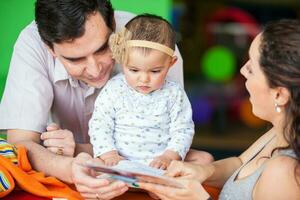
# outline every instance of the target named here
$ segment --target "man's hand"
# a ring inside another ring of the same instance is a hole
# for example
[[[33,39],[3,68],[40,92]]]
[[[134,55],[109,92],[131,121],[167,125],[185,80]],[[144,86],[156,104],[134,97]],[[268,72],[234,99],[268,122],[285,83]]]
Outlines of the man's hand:
[[[123,182],[119,181],[115,181],[111,182],[106,179],[96,178],[96,174],[93,170],[86,167],[85,165],[87,162],[102,163],[100,159],[93,159],[89,154],[85,153],[79,153],[74,159],[71,164],[72,181],[75,185],[78,192],[86,199],[100,199],[105,200],[112,199],[116,197],[121,195],[128,190],[128,186]]]
[[[105,153],[98,157],[103,160],[105,165],[109,166],[113,166],[117,164],[120,160],[124,160],[125,158],[119,155],[117,151],[116,150],[110,151]]]
[[[179,160],[181,159],[178,153],[175,152],[170,150],[166,150],[163,154],[153,159],[154,160],[150,163],[150,167],[152,167],[160,169],[167,169],[167,168],[170,164],[172,160]]]
[[[48,125],[46,129],[48,131],[41,134],[41,140],[43,140],[43,143],[46,148],[52,152],[56,154],[73,157],[74,155],[75,150],[75,146],[76,146],[73,134],[71,131],[67,130],[60,129],[58,125],[53,123],[53,124]]]

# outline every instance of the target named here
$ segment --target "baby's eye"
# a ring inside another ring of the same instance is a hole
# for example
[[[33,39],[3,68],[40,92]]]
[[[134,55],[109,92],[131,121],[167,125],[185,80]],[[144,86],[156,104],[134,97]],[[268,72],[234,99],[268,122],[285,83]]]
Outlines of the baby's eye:
[[[138,72],[138,70],[136,69],[129,69],[129,71],[134,72]]]
[[[160,70],[153,70],[150,72],[155,73],[160,73],[162,71]]]

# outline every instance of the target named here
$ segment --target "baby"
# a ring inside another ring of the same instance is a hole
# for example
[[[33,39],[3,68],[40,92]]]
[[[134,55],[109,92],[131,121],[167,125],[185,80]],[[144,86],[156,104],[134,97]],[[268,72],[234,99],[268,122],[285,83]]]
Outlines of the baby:
[[[192,113],[191,106],[183,88],[180,84],[168,80],[166,76],[168,71],[172,66],[176,62],[177,58],[174,54],[175,44],[175,34],[170,24],[165,20],[160,17],[148,14],[137,16],[127,23],[124,29],[118,33],[111,35],[109,42],[113,57],[116,61],[122,65],[123,73],[117,75],[107,82],[97,98],[93,115],[89,123],[89,134],[95,157],[101,158],[105,164],[111,166],[117,164],[121,159],[126,159],[143,163],[159,169],[166,169],[172,160],[183,160],[190,148],[194,133],[194,124],[192,120]]]

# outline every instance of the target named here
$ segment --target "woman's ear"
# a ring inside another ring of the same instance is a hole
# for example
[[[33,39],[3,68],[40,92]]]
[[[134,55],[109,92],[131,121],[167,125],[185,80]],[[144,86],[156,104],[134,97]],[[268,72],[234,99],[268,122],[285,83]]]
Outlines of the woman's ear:
[[[178,58],[176,57],[178,56],[172,56],[171,60],[169,64],[169,68],[173,66],[176,62]]]
[[[278,105],[281,106],[285,106],[288,102],[290,98],[290,92],[287,88],[283,87],[278,87],[275,89],[276,95],[275,100]]]

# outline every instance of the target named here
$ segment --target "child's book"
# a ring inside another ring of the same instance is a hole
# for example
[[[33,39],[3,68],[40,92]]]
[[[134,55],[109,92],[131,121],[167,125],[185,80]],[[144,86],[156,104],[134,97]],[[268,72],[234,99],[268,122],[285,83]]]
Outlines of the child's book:
[[[122,160],[116,165],[111,167],[103,165],[96,163],[87,163],[88,167],[94,170],[99,174],[98,178],[105,178],[123,181],[127,183],[132,187],[137,187],[136,182],[147,182],[164,185],[180,188],[183,186],[178,182],[171,178],[163,175],[165,171],[160,169],[153,168],[149,166],[140,163],[127,160]]]

